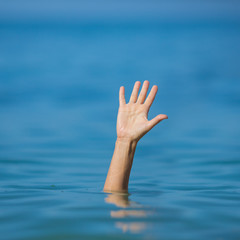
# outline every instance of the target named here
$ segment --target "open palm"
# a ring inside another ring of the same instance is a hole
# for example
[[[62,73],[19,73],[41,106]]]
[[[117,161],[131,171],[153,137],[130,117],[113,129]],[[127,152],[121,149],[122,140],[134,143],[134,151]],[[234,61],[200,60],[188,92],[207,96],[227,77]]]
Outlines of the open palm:
[[[125,96],[125,92],[124,87],[121,87],[119,93],[119,108],[117,120],[117,137],[120,139],[127,139],[133,141],[137,141],[143,136],[157,124],[164,119],[169,118],[164,114],[160,114],[151,120],[148,120],[148,113],[156,95],[158,89],[156,85],[152,87],[152,89],[147,97],[147,93],[149,86],[149,81],[144,81],[140,94],[138,95],[141,83],[137,81],[135,84],[130,98],[129,103],[126,103]]]

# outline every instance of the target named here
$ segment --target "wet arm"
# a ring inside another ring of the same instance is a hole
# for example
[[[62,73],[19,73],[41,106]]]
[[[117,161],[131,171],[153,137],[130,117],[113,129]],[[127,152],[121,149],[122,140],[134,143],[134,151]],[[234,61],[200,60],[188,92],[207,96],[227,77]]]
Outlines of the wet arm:
[[[149,131],[156,125],[161,121],[168,118],[166,114],[160,114],[151,120],[147,120],[147,116],[150,108],[153,102],[157,92],[157,86],[153,86],[148,96],[147,97],[147,93],[149,86],[149,81],[144,81],[140,94],[138,95],[139,90],[141,82],[136,82],[133,89],[129,103],[126,103],[124,89],[124,87],[121,87],[119,93],[119,108],[117,120],[117,139],[115,144],[115,148],[112,159],[107,176],[104,187],[104,191],[108,191],[127,192],[129,179],[135,151],[138,141]]]

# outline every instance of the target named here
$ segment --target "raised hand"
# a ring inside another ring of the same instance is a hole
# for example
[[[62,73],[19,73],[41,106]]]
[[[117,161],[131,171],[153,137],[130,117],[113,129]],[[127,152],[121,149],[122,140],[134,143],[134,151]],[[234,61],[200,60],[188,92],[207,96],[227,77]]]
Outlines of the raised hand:
[[[132,166],[134,155],[138,140],[150,130],[157,124],[164,119],[168,119],[167,115],[163,114],[158,115],[154,118],[152,120],[148,120],[147,118],[149,110],[153,102],[157,92],[157,86],[153,86],[148,96],[147,97],[147,93],[149,86],[149,81],[144,81],[140,94],[138,94],[140,88],[141,82],[136,82],[133,89],[130,99],[129,103],[126,103],[124,90],[124,86],[120,88],[119,97],[119,108],[117,120],[117,138],[113,155],[112,159],[107,176],[104,187],[104,192],[111,192],[115,191],[120,192],[127,192],[128,188],[129,178]]]
[[[125,91],[124,87],[121,87],[119,93],[119,108],[117,120],[117,135],[118,139],[126,139],[132,141],[137,141],[143,136],[157,124],[164,119],[168,119],[168,116],[164,114],[160,114],[151,120],[148,120],[148,113],[153,102],[155,98],[158,89],[157,85],[153,86],[148,96],[147,97],[147,92],[149,87],[149,83],[146,79],[143,84],[140,94],[138,95],[141,83],[138,80],[135,84],[130,98],[129,103],[126,103],[125,96]]]

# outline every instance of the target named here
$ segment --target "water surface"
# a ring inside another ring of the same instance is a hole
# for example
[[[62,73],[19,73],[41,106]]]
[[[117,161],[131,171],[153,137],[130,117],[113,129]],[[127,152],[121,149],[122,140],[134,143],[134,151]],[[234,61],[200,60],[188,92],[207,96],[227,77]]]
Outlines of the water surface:
[[[239,239],[240,205],[240,145],[239,111],[240,101],[240,72],[239,67],[240,57],[240,23],[228,21],[180,22],[76,22],[72,23],[34,22],[0,22],[0,165],[0,235],[3,240],[16,239],[162,239]],[[159,86],[159,93],[150,112],[150,118],[159,113],[166,113],[169,117],[139,142],[130,179],[129,196],[103,193],[102,190],[113,150],[116,136],[115,125],[118,103],[118,88],[122,85],[126,85],[126,94],[128,98],[135,80],[143,81],[146,79]]]

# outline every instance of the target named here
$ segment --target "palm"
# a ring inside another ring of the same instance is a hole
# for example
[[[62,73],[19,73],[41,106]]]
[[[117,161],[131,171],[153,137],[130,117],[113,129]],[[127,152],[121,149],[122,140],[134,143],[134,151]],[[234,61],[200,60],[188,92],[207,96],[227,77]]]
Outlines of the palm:
[[[128,104],[126,104],[124,93],[124,89],[125,88],[121,87],[119,96],[120,104],[118,113],[117,124],[117,134],[118,138],[125,138],[133,140],[138,140],[144,135],[153,127],[162,120],[167,118],[167,115],[161,114],[149,121],[147,118],[148,112],[154,100],[155,96],[157,92],[157,86],[154,85],[146,100],[148,86],[149,88],[149,82],[145,81],[143,85],[142,89],[138,97],[138,94],[140,86],[140,82],[136,82],[134,86],[130,100]]]
[[[130,105],[130,104],[119,108],[119,111],[117,121],[117,133],[118,137],[123,137],[127,138],[136,139],[140,137],[146,130],[148,122],[147,117],[147,115],[143,108],[137,105],[132,104]]]

